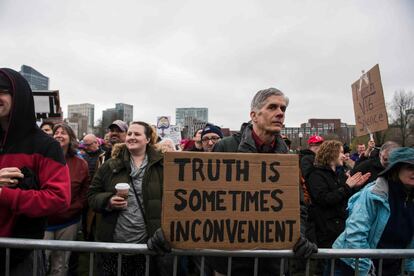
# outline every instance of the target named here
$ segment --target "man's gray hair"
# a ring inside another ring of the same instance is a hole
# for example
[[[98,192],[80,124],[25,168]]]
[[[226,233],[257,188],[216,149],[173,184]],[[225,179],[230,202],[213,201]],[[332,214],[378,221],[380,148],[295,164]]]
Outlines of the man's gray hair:
[[[286,102],[286,106],[288,106],[289,102],[289,98],[285,96],[283,92],[278,89],[274,88],[269,88],[267,89],[261,90],[257,92],[252,100],[251,105],[251,111],[257,111],[261,109],[264,105],[267,99],[271,96],[282,96]]]
[[[397,143],[393,141],[388,141],[386,142],[381,146],[380,151],[381,152],[389,151],[390,154],[390,151],[395,149],[396,148],[400,147],[401,146]]]

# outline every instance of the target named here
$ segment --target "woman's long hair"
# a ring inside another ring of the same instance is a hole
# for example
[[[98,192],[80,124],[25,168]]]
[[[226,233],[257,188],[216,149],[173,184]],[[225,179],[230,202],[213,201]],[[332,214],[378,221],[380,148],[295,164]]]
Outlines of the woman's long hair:
[[[68,134],[69,138],[69,143],[68,147],[67,156],[72,157],[76,155],[76,151],[78,146],[78,143],[76,135],[73,130],[68,124],[64,123],[59,123],[61,124],[56,124],[53,128],[53,136],[54,136],[56,131],[60,128],[62,128]]]
[[[315,160],[314,162],[315,166],[322,167],[331,166],[331,163],[336,161],[338,159],[341,149],[342,145],[343,146],[341,142],[334,140],[327,140],[322,143],[316,155]]]

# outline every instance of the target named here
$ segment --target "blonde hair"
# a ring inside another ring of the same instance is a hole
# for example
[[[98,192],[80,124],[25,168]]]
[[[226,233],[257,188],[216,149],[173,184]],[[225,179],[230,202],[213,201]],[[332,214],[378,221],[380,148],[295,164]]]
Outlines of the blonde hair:
[[[169,138],[164,138],[164,139],[157,144],[156,143],[156,148],[162,152],[163,153],[170,151],[176,151],[175,145],[173,140]],[[172,150],[169,149],[173,148],[172,149]]]
[[[316,167],[317,166],[323,167],[324,166],[330,166],[332,162],[335,162],[338,158],[340,153],[343,146],[343,145],[340,141],[334,140],[327,140],[322,143],[316,155],[314,163]]]

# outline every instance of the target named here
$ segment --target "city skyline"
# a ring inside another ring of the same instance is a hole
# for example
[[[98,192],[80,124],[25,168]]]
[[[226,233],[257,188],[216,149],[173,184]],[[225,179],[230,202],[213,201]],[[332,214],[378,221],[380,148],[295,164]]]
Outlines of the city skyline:
[[[368,70],[379,63],[386,102],[390,102],[394,92],[401,89],[413,91],[414,49],[414,2],[408,0],[394,1],[379,0],[335,2],[317,1],[290,2],[282,1],[260,2],[241,1],[185,2],[181,1],[163,2],[125,1],[122,6],[113,10],[113,3],[108,1],[70,1],[66,2],[7,0],[0,3],[0,26],[2,59],[1,66],[17,69],[24,63],[32,66],[50,78],[50,89],[60,90],[63,112],[67,115],[67,105],[85,102],[93,103],[98,115],[107,107],[120,102],[135,105],[134,119],[155,123],[155,119],[160,113],[174,117],[175,108],[182,107],[203,106],[209,108],[209,122],[238,129],[249,117],[251,99],[258,90],[275,87],[285,92],[290,99],[285,122],[287,126],[297,126],[308,118],[340,118],[349,125],[355,122],[353,109],[351,84],[359,78],[362,70]],[[23,12],[25,20],[13,20],[21,17]],[[53,40],[38,39],[45,37],[53,38]]]

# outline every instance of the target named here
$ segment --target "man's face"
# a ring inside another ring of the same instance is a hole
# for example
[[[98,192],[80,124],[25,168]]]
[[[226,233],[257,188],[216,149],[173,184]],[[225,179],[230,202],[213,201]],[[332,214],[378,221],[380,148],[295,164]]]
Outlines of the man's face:
[[[358,154],[361,154],[365,151],[366,147],[365,149],[365,144],[360,144],[359,146],[358,144],[357,150]]]
[[[123,143],[125,142],[126,134],[125,132],[122,132],[120,128],[116,126],[112,126],[109,130],[109,139],[111,144],[113,145],[117,143]]]
[[[346,161],[350,160],[350,153],[348,152],[349,153],[344,153],[344,161]]]
[[[206,133],[201,140],[202,142],[203,151],[206,152],[212,152],[213,150],[214,145],[221,139],[220,136],[215,133]]]
[[[319,144],[312,144],[309,146],[309,150],[310,150],[316,154],[318,152],[321,145],[321,143],[317,143]]]
[[[266,133],[275,134],[280,132],[283,127],[284,122],[285,118],[286,103],[283,96],[271,96],[267,98],[265,103],[261,109],[257,111],[251,111],[250,115],[253,123],[259,131],[262,131]]]
[[[203,148],[202,147],[201,137],[202,129],[199,129],[195,134],[193,138],[193,139],[195,143],[195,147],[199,149]]]
[[[381,164],[384,168],[388,166],[389,162],[388,159],[390,151],[388,150],[384,150],[379,153],[380,161]]]
[[[0,89],[0,119],[8,118],[8,117],[10,114],[12,103],[12,98],[10,93],[8,90],[4,90]]]
[[[85,136],[84,140],[83,138],[83,143],[87,152],[95,152],[99,149],[99,145],[97,140],[96,137],[91,137]]]

